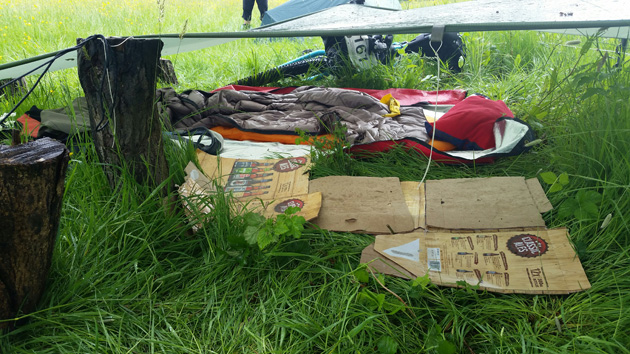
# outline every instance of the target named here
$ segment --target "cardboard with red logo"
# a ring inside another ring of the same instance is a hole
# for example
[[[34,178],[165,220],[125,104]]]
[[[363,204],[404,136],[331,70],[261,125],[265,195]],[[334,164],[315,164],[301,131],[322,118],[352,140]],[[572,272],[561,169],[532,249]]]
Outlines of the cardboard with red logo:
[[[490,291],[506,293],[563,294],[589,289],[590,285],[565,229],[547,230],[541,214],[552,209],[537,179],[526,180],[521,177],[494,177],[472,179],[430,180],[423,184],[416,182],[402,182],[401,187],[417,230],[411,233],[377,236],[375,243],[363,250],[361,262],[368,263],[373,270],[399,277],[410,278],[428,275],[434,284],[449,286],[462,286],[463,282]]]
[[[445,286],[462,286],[464,282],[481,290],[504,293],[551,294],[565,294],[586,290],[591,286],[569,241],[566,229],[490,232],[457,233],[437,232],[418,232],[403,234],[377,236],[373,247],[378,256],[371,259],[369,256],[362,260],[384,273],[407,278],[420,277],[428,274],[433,284]],[[412,277],[402,274],[401,270],[408,272]]]
[[[281,159],[249,160],[225,158],[221,158],[198,151],[197,154],[202,172],[198,170],[191,162],[186,169],[187,175],[184,183],[180,188],[180,193],[184,198],[186,207],[190,210],[191,207],[206,214],[213,208],[203,204],[203,196],[216,191],[217,186],[227,192],[232,193],[239,206],[250,211],[258,212],[267,217],[283,213],[288,207],[297,207],[301,210],[295,214],[302,216],[308,221],[318,216],[321,205],[321,193],[308,193],[308,169],[311,160],[307,157],[296,157]]]

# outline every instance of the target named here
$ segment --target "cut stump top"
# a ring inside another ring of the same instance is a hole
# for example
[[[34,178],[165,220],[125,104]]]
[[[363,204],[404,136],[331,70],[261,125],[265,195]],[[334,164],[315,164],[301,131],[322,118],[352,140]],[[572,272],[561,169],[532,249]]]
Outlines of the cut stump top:
[[[66,151],[66,146],[62,143],[50,138],[43,138],[41,139],[14,146],[0,145],[0,166],[29,165],[45,162],[56,159]]]

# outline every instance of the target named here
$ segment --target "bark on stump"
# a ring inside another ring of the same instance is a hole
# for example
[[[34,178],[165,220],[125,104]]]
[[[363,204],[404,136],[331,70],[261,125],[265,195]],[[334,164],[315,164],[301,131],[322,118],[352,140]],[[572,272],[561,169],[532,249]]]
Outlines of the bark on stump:
[[[179,85],[178,80],[175,72],[174,67],[171,61],[167,59],[160,58],[159,63],[158,80],[164,83],[174,85]]]
[[[20,315],[27,314],[35,310],[46,284],[56,237],[58,232],[66,171],[70,155],[65,145],[48,138],[44,138],[37,141],[15,146],[0,145],[0,321],[13,319]],[[16,325],[15,321],[2,321],[0,325],[0,329],[10,328]]]
[[[115,190],[119,183],[121,171],[128,171],[138,183],[156,187],[169,177],[162,136],[162,124],[155,108],[156,77],[158,68],[158,61],[163,45],[162,41],[154,39],[108,38],[105,44],[100,40],[89,40],[78,53],[78,74],[87,102],[93,140],[99,160],[103,165],[104,172],[111,188]],[[167,193],[169,185],[162,190],[163,195]],[[77,43],[82,43],[84,39],[78,39]]]
[[[26,85],[26,81],[23,77],[8,85],[0,90],[0,96],[6,95],[13,96],[20,96],[25,94],[28,90],[27,83]],[[0,86],[4,85],[13,80],[11,79],[0,80]]]

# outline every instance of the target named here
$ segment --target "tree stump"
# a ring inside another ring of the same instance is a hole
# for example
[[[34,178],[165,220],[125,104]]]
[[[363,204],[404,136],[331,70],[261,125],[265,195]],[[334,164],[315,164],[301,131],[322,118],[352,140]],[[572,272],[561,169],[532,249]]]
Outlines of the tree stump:
[[[8,85],[0,90],[0,96],[6,95],[11,96],[20,96],[25,95],[28,89],[25,78],[23,77]],[[13,80],[11,79],[0,80],[0,86],[4,85]]]
[[[58,232],[66,171],[69,159],[69,154],[66,146],[47,137],[36,141],[14,146],[0,145],[0,321],[15,318],[20,315],[34,311],[45,288],[56,237]],[[14,327],[15,321],[0,322],[0,329]]]
[[[175,72],[174,67],[171,61],[167,59],[160,58],[159,63],[158,80],[164,83],[172,85],[179,85],[178,80]]]
[[[156,187],[168,178],[169,174],[162,136],[162,124],[155,106],[156,79],[158,68],[158,61],[163,45],[162,41],[155,39],[108,38],[105,43],[97,39],[88,41],[82,49],[78,51],[78,74],[87,102],[93,140],[100,163],[101,162],[110,187],[115,190],[120,182],[121,171],[128,171],[138,183]],[[161,191],[164,196],[171,186],[167,186]],[[82,43],[83,39],[78,39],[77,43]]]

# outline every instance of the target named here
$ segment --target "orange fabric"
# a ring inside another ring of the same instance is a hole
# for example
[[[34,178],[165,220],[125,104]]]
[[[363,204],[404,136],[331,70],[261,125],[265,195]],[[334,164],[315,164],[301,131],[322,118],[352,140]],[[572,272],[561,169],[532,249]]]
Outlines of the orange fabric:
[[[16,120],[22,125],[23,129],[23,134],[27,134],[34,138],[37,138],[41,123],[38,121],[32,118],[26,114],[24,114],[19,118]]]
[[[241,141],[246,140],[260,142],[277,142],[287,144],[296,144],[297,140],[300,139],[299,144],[304,145],[311,145],[316,140],[324,139],[327,140],[334,141],[334,137],[330,134],[314,136],[308,141],[301,141],[300,137],[296,135],[282,134],[271,134],[248,132],[243,131],[237,128],[229,127],[224,127],[218,126],[211,129],[227,139],[237,140]]]
[[[429,145],[431,145],[436,149],[440,151],[450,151],[455,150],[456,146],[452,144],[444,141],[434,140],[433,141],[429,141]]]

